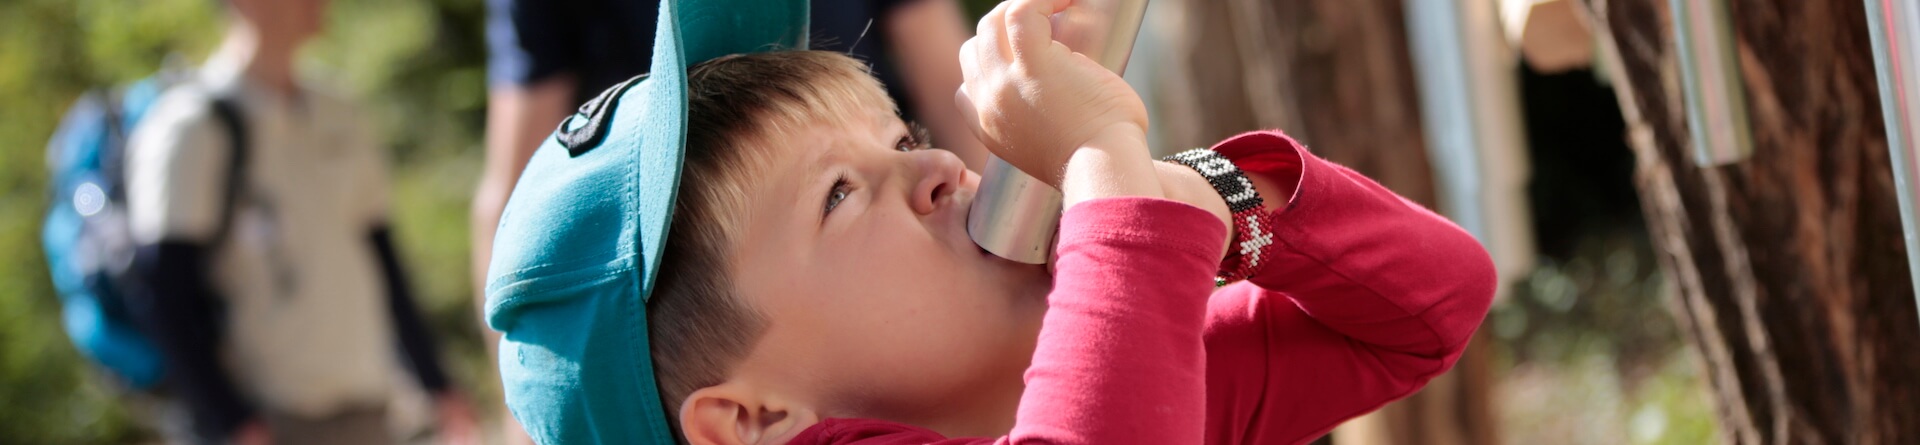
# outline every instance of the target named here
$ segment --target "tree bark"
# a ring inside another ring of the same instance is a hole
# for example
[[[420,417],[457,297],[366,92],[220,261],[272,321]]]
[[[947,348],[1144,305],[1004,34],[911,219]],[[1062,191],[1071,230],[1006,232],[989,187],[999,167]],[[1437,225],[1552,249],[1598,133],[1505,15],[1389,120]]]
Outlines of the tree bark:
[[[1667,0],[1587,0],[1603,36],[1601,54],[1609,59],[1637,163],[1636,181],[1655,246],[1677,290],[1677,310],[1703,360],[1727,443],[1895,444],[1920,442],[1920,332],[1906,260],[1862,0],[1728,0],[1749,109],[1754,148],[1752,157],[1724,167],[1698,167],[1692,161]]]
[[[1426,149],[1401,0],[1176,0],[1177,28],[1166,34],[1177,40],[1165,82],[1157,88],[1155,125],[1162,132],[1157,144],[1169,149],[1203,146],[1241,132],[1262,128],[1280,128],[1332,161],[1351,167],[1415,202],[1436,209],[1436,188]],[[1387,444],[1496,444],[1490,405],[1491,368],[1484,338],[1477,338],[1453,371],[1436,379],[1428,388],[1336,433],[1338,443]]]

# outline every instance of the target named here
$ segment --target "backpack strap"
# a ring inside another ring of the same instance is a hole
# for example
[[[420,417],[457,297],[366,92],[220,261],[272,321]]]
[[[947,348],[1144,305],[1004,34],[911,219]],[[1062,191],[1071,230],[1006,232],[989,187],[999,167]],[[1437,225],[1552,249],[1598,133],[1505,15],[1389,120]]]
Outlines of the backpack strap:
[[[226,167],[226,185],[223,189],[221,213],[213,236],[209,243],[209,247],[218,247],[227,240],[243,189],[247,187],[246,172],[250,149],[250,142],[248,128],[245,120],[233,98],[229,97],[214,97],[211,104],[215,115],[225,129],[231,150],[229,160]]]
[[[99,170],[103,177],[110,178],[106,192],[110,201],[117,202],[125,202],[125,158],[126,146],[131,138],[126,119],[127,114],[124,91],[120,88],[101,88],[97,94],[89,94],[90,99],[82,99],[96,101],[101,110],[103,138],[99,160]]]

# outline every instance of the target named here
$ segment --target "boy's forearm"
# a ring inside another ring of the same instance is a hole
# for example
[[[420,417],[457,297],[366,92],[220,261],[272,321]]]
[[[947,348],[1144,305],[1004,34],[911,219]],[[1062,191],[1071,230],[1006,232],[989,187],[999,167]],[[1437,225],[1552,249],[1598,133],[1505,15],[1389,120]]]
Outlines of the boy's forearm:
[[[1311,155],[1296,143],[1278,132],[1257,132],[1227,140],[1214,148],[1243,168],[1255,172],[1297,170],[1298,187],[1285,207],[1270,202],[1269,208],[1278,211],[1268,266],[1248,280],[1266,289],[1285,293],[1319,322],[1351,338],[1373,346],[1450,363],[1485,314],[1496,284],[1489,256],[1475,239],[1447,220],[1399,196],[1359,174]]]
[[[1205,384],[1202,333],[1211,277],[1221,248],[1213,240],[1223,237],[1224,227],[1207,227],[1212,217],[1185,204],[1158,199],[1118,198],[1089,201],[1063,215],[1056,280],[1018,413],[1017,423],[1007,443],[1198,443],[1204,430]]]

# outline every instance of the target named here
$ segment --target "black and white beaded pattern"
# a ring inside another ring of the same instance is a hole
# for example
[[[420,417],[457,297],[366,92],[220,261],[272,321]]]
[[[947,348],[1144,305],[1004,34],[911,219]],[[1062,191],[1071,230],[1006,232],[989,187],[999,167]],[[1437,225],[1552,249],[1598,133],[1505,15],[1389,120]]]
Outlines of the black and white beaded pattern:
[[[1236,214],[1259,207],[1264,203],[1250,182],[1231,161],[1212,150],[1203,148],[1195,148],[1163,158],[1163,160],[1184,165],[1200,173],[1225,200],[1229,207],[1230,213]]]
[[[1229,206],[1236,233],[1237,257],[1230,259],[1231,266],[1221,276],[1222,282],[1246,278],[1256,273],[1265,257],[1265,249],[1273,244],[1273,237],[1269,225],[1271,215],[1264,209],[1263,200],[1247,178],[1230,160],[1210,149],[1197,148],[1163,158],[1168,161],[1189,167],[1202,175]]]

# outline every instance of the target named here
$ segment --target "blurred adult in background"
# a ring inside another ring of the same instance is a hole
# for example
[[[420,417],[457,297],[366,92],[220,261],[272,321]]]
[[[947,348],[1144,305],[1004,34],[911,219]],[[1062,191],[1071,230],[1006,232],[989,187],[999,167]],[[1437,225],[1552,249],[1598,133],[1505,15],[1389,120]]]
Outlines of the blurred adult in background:
[[[609,86],[648,71],[659,0],[488,0],[489,77],[491,82],[486,135],[486,166],[471,209],[474,290],[483,289],[494,233],[509,194],[533,152],[575,108]],[[971,36],[958,4],[951,0],[817,0],[812,3],[812,49],[845,52],[868,62],[900,107],[904,118],[924,124],[935,137],[935,145],[955,152],[976,172],[983,166],[987,152],[972,135],[952,101],[962,78],[957,59],[960,45]],[[487,331],[490,347],[496,335]]]
[[[442,437],[472,441],[474,430],[471,409],[450,386],[397,259],[389,225],[388,181],[384,150],[371,140],[355,107],[296,80],[293,70],[297,49],[321,30],[326,0],[225,0],[229,25],[222,43],[192,80],[165,93],[131,136],[127,168],[129,217],[138,251],[135,261],[154,309],[148,328],[167,356],[169,389],[188,409],[195,443],[376,444],[393,442],[385,413],[401,368],[410,369],[420,385],[436,396]],[[244,131],[231,132],[217,115],[216,102],[231,104]],[[228,166],[237,166],[240,180],[229,183]]]

